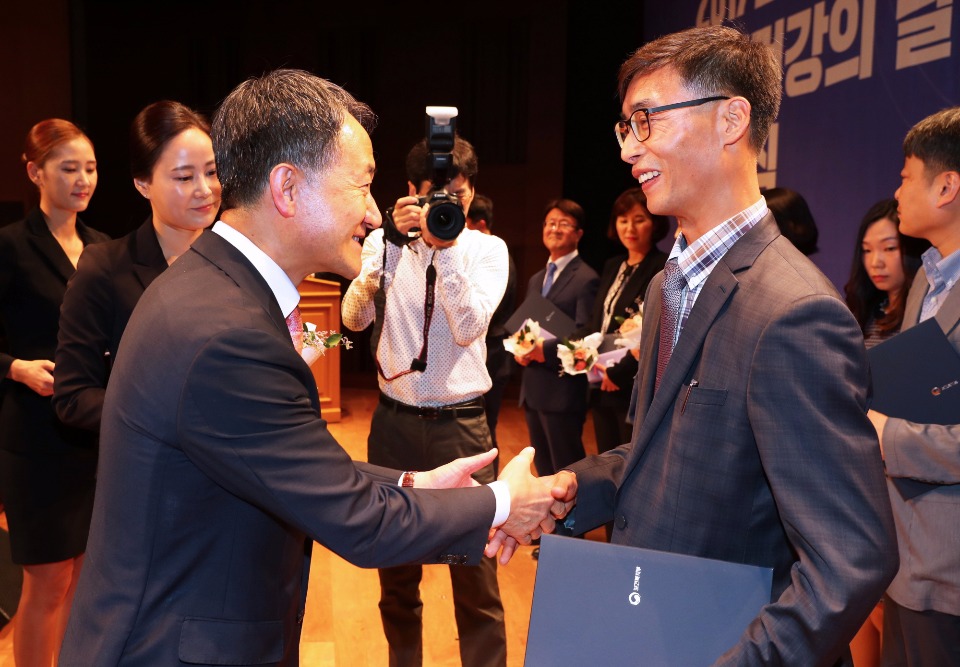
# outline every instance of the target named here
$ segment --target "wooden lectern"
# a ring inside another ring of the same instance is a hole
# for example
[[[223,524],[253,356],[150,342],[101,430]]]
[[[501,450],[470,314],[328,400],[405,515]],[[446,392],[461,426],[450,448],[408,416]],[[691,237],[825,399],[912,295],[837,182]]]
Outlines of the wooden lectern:
[[[298,289],[301,296],[299,307],[303,321],[315,324],[318,330],[342,332],[340,318],[340,285],[336,282],[308,277],[300,284]],[[327,350],[324,355],[311,366],[318,390],[322,417],[329,422],[339,422],[341,418],[340,367],[340,345]]]

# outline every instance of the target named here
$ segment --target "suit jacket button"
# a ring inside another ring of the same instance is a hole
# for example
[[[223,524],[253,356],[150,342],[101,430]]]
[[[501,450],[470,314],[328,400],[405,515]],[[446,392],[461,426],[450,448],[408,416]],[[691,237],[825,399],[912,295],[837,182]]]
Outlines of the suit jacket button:
[[[621,514],[616,519],[616,524],[617,528],[621,529],[625,529],[628,523],[626,516]]]

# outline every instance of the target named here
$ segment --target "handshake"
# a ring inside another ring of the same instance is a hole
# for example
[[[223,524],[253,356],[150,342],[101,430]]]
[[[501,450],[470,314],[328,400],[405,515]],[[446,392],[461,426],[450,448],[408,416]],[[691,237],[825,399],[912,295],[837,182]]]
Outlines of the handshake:
[[[576,475],[565,470],[549,477],[535,477],[531,472],[534,454],[533,447],[527,447],[514,457],[501,471],[498,481],[506,484],[510,494],[510,512],[504,523],[491,529],[485,555],[492,558],[500,552],[499,563],[506,565],[519,545],[528,545],[544,533],[554,532],[557,522],[566,516],[575,503],[577,488]],[[458,459],[430,471],[418,473],[413,486],[421,488],[453,488],[479,485],[470,475],[493,462],[497,455],[497,450],[493,449],[482,454]]]

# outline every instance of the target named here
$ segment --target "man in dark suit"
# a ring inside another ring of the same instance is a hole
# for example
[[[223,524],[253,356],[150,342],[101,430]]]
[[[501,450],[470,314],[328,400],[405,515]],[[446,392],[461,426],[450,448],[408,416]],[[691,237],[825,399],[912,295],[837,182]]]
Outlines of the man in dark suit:
[[[549,475],[584,457],[582,433],[586,415],[588,383],[586,374],[560,375],[561,366],[556,352],[560,339],[554,338],[538,344],[528,355],[517,357],[517,362],[524,366],[520,394],[520,405],[524,407],[530,440],[536,451],[535,464],[539,475]],[[584,211],[575,201],[559,198],[546,206],[543,227],[543,242],[550,254],[547,266],[530,279],[526,296],[541,294],[575,322],[577,328],[583,327],[590,317],[600,277],[578,255],[577,246],[583,234]]]
[[[920,424],[870,411],[869,415],[877,428],[885,463],[888,488],[896,524],[901,562],[900,569],[885,596],[881,664],[888,666],[960,666],[960,514],[960,420],[952,425]],[[960,354],[960,107],[953,107],[929,116],[911,129],[904,141],[905,164],[901,173],[902,183],[896,194],[902,234],[929,240],[933,246],[923,253],[923,268],[917,273],[908,295],[904,313],[903,330],[933,317]]]
[[[297,665],[311,542],[316,539],[357,565],[372,567],[416,561],[473,564],[480,560],[489,528],[510,513],[502,527],[527,542],[540,534],[539,522],[550,503],[529,473],[530,450],[509,463],[497,483],[452,491],[404,487],[471,485],[469,474],[493,460],[493,451],[424,473],[404,472],[353,462],[326,431],[312,374],[294,346],[303,339],[302,326],[291,325],[299,297],[296,287],[306,275],[323,270],[355,278],[360,268],[361,238],[381,220],[369,188],[375,168],[368,129],[374,114],[338,87],[303,71],[279,70],[241,84],[222,104],[213,122],[212,135],[223,192],[223,218],[147,289],[130,319],[107,390],[102,419],[99,478],[87,557],[62,649],[59,665]]]
[[[866,417],[868,370],[860,329],[829,281],[779,232],[759,190],[756,160],[778,111],[782,71],[779,59],[768,46],[726,26],[707,26],[665,36],[642,47],[622,65],[618,82],[624,119],[616,124],[623,158],[646,193],[651,213],[676,216],[682,231],[661,274],[651,282],[646,301],[632,443],[577,463],[556,475],[556,496],[576,507],[568,518],[577,533],[614,520],[612,542],[773,568],[772,598],[715,665],[828,665],[851,662],[847,645],[897,570],[896,543],[875,433]]]

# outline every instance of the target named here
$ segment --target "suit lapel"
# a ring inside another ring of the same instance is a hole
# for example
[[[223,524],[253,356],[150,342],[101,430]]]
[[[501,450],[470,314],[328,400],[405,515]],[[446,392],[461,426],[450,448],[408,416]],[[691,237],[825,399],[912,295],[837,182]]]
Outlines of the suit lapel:
[[[749,269],[759,255],[779,234],[773,216],[769,214],[730,248],[714,267],[700,292],[673,351],[669,364],[661,380],[659,391],[654,392],[659,340],[660,292],[663,276],[662,271],[652,280],[649,295],[649,310],[645,310],[641,357],[644,361],[638,381],[637,425],[634,430],[633,450],[625,477],[638,462],[644,450],[664,420],[669,418],[677,396],[700,355],[705,339],[718,316],[738,289],[739,281],[735,274]]]
[[[238,287],[257,301],[264,309],[284,337],[289,338],[289,334],[284,317],[276,298],[266,281],[249,260],[235,247],[217,234],[207,228],[191,246],[190,251],[196,252],[218,267],[236,283]]]
[[[922,267],[916,275],[909,291],[905,307],[903,324],[901,330],[906,330],[919,323],[924,298],[929,290],[929,285],[925,271]],[[935,316],[938,323],[945,334],[949,335],[954,328],[960,323],[960,289],[954,288],[949,294]]]
[[[546,298],[553,300],[552,297],[557,297],[573,279],[583,261],[577,256],[567,265],[556,279],[546,296]]]
[[[923,299],[928,289],[928,283],[925,270],[920,268],[914,278],[914,280],[908,292],[907,301],[905,305],[904,318],[902,325],[901,330],[906,330],[918,324]]]
[[[960,322],[960,287],[955,286],[951,291],[937,313],[935,317],[944,333],[949,335],[952,331]]]
[[[50,231],[39,208],[33,210],[26,220],[29,233],[28,241],[54,272],[58,276],[66,283],[70,276],[74,273],[75,269],[64,251]]]
[[[650,281],[652,276],[661,270],[655,267],[655,260],[659,257],[663,257],[662,253],[654,249],[646,256],[634,270],[623,289],[614,308],[614,313],[623,313],[629,308],[633,310],[638,310],[637,300],[643,301],[644,295],[641,291],[641,285]],[[606,294],[602,290],[599,294]]]
[[[137,229],[132,240],[132,246],[133,271],[140,284],[144,289],[168,267],[153,226],[151,217]]]

